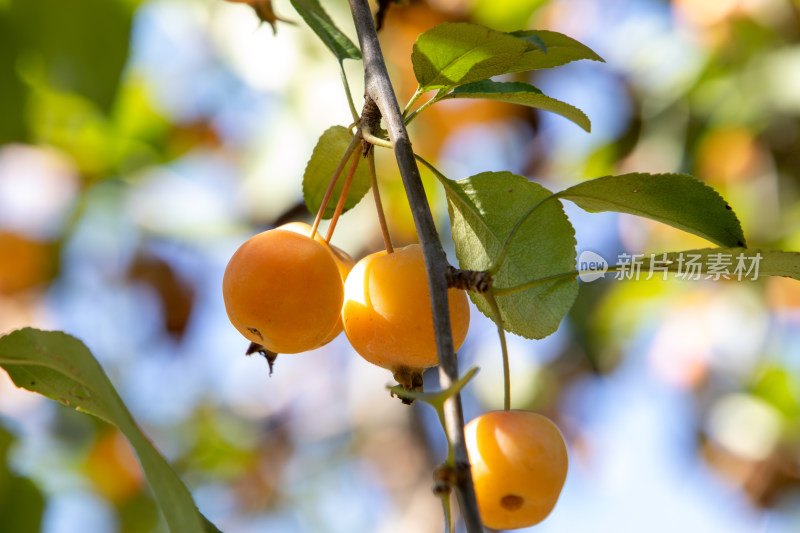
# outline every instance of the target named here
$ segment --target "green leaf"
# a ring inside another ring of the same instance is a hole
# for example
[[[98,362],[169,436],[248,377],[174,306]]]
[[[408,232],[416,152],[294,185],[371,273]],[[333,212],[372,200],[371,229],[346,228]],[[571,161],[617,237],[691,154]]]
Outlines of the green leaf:
[[[459,98],[476,98],[487,99],[523,105],[556,113],[572,121],[588,132],[591,128],[591,124],[587,116],[579,109],[573,106],[545,95],[536,87],[527,83],[519,82],[497,82],[489,80],[484,80],[464,85],[456,88],[442,99]]]
[[[585,210],[592,212],[613,211],[632,214],[656,220],[702,237],[721,246],[745,246],[745,239],[738,219],[726,201],[712,188],[693,177],[682,174],[647,174],[633,173],[616,176],[607,176],[583,182],[558,193],[558,197],[572,201]]]
[[[540,204],[534,213],[522,224],[512,240],[505,260],[494,277],[494,285],[498,287],[515,286],[533,279],[543,278],[575,269],[576,257],[574,231],[559,202],[542,201],[553,196],[550,191],[524,177],[507,172],[487,172],[456,181],[439,177],[446,189],[452,234],[460,268],[472,270],[486,270],[493,265],[513,227],[533,206]],[[577,296],[577,281],[573,278],[543,284],[517,293],[497,297],[506,330],[524,337],[540,339],[556,331]],[[472,300],[485,315],[492,318],[492,310],[481,295],[470,293]]]
[[[82,342],[62,332],[48,332],[25,327],[0,338],[0,363],[17,386],[43,395],[98,417],[118,427],[133,446],[171,532],[175,533],[194,532],[219,532],[216,528],[199,513],[188,490],[166,460],[158,452],[138,427],[99,364]]]
[[[750,391],[753,395],[765,400],[781,412],[790,421],[800,421],[800,376],[792,369],[778,365],[774,363],[767,363],[766,367],[759,371],[757,378]]]
[[[504,33],[495,31],[479,25],[467,23],[443,23],[420,35],[412,48],[412,62],[415,75],[422,91],[451,87],[485,79],[504,73],[519,59],[529,46],[525,41]]]
[[[340,63],[347,59],[361,60],[361,53],[357,46],[337,27],[318,0],[291,0],[292,5],[310,27],[323,42],[328,49],[336,56]]]
[[[557,67],[573,61],[586,59],[604,62],[601,57],[588,47],[569,37],[560,33],[544,30],[529,30],[509,33],[529,43],[526,50],[518,60],[505,71],[510,73]]]
[[[342,158],[353,139],[353,135],[348,128],[341,126],[333,126],[323,133],[314,149],[311,157],[307,164],[303,179],[303,193],[306,205],[312,214],[316,214],[319,209],[331,179]],[[370,189],[370,179],[367,165],[359,164],[353,179],[344,207],[344,211],[348,210],[355,206]],[[349,165],[349,161],[344,168],[322,218],[331,218],[344,184]],[[360,157],[361,151],[357,146],[354,157]]]

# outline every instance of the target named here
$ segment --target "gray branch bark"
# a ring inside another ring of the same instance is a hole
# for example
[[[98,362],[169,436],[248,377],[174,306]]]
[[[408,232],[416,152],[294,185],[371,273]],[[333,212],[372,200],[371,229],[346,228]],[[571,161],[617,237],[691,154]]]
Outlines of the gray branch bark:
[[[447,272],[449,266],[438,236],[400,108],[387,72],[370,8],[367,0],[348,0],[357,32],[363,58],[365,75],[365,98],[374,102],[383,117],[399,168],[423,251],[430,290],[439,363],[440,385],[446,388],[459,378],[458,365],[452,338],[447,297]],[[455,489],[464,523],[469,533],[483,533],[470,472],[463,431],[464,423],[460,395],[457,394],[446,403],[444,413],[447,434],[454,448],[454,458],[456,462],[456,478]]]

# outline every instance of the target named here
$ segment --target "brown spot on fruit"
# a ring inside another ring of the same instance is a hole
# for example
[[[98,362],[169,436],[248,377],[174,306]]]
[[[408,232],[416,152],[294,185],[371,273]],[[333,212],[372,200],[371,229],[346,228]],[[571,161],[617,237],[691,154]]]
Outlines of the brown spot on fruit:
[[[516,495],[512,494],[509,494],[502,497],[500,501],[501,507],[509,511],[513,511],[517,510],[523,506],[524,500],[521,496]]]

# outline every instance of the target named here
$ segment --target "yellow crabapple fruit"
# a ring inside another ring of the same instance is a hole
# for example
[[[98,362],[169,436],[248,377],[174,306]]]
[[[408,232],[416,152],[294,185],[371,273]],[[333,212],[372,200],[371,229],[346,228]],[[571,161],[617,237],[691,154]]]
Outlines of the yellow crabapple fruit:
[[[546,417],[529,411],[510,410],[488,412],[470,421],[465,427],[465,440],[471,467],[477,501],[484,526],[494,529],[505,530],[532,526],[546,518],[554,508],[565,481],[568,467],[567,448],[558,427]]]
[[[416,244],[394,250],[393,254],[382,251],[367,256],[356,263],[345,282],[345,300],[342,311],[345,332],[353,348],[367,361],[395,372],[401,369],[424,369],[438,363],[428,283],[421,246]],[[469,324],[469,306],[466,291],[458,289],[448,289],[448,298],[451,324],[454,346],[457,351],[465,339]]]
[[[339,320],[344,295],[342,278],[338,267],[329,249],[307,235],[276,228],[255,235],[242,244],[230,259],[223,277],[223,297],[227,314],[235,328],[248,339],[276,353],[298,353],[318,347],[327,339]]]

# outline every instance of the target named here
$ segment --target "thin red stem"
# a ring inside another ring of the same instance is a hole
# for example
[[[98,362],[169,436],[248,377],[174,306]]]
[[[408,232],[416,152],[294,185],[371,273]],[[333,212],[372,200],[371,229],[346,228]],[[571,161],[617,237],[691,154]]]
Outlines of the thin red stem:
[[[338,201],[328,229],[328,232],[325,240],[330,241],[339,218],[344,208],[344,205],[356,171],[360,160],[359,154],[354,154],[352,157],[352,161]]]
[[[330,181],[327,189],[317,213],[309,235],[309,237],[313,239],[315,234],[322,219],[336,184],[341,174],[346,162],[353,153],[360,140],[360,136],[356,134],[341,159]]]
[[[378,186],[374,157],[374,149],[371,148],[368,154],[368,161],[371,184],[379,222],[387,253],[393,253],[394,251],[382,203]]]

